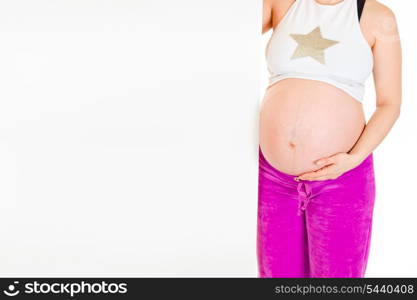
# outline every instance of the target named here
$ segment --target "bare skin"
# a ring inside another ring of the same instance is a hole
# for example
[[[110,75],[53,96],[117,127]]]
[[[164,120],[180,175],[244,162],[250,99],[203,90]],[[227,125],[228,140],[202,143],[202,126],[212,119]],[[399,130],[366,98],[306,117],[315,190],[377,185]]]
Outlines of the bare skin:
[[[401,46],[394,14],[389,8],[375,0],[367,0],[363,12],[360,25],[364,36],[372,50],[374,57],[373,75],[376,89],[376,109],[367,124],[366,122],[362,104],[348,94],[329,84],[311,80],[291,78],[280,81],[267,89],[261,106],[260,121],[260,146],[265,157],[272,166],[281,171],[294,176],[294,180],[319,180],[334,179],[357,166],[382,142],[400,115],[401,97]],[[262,33],[274,30],[294,0],[264,0],[263,23]],[[311,0],[328,6],[341,2],[341,0]]]

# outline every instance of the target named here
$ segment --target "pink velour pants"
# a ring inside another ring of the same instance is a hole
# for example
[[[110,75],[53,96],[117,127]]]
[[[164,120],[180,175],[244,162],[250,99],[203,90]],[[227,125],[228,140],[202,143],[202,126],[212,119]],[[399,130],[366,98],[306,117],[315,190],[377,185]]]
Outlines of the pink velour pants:
[[[291,277],[323,277],[327,278],[338,277],[364,277],[370,246],[372,218],[375,196],[375,183],[372,153],[359,165],[335,179],[309,181],[305,180],[295,181],[296,176],[281,172],[268,163],[259,146],[259,170],[257,243],[258,277],[286,278]]]

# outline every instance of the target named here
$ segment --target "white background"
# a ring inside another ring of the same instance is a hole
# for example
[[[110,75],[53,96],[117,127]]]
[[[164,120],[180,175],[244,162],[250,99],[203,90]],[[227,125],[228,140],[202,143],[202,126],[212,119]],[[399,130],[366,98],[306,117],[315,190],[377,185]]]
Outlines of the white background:
[[[257,113],[267,76],[264,63],[264,46],[268,35],[260,36],[262,0],[197,1],[108,0],[0,1],[0,234],[2,241],[0,256],[0,276],[256,276],[257,134]],[[416,276],[417,264],[415,175],[417,142],[416,133],[415,68],[414,10],[411,1],[383,1],[396,12],[401,31],[404,53],[404,101],[402,115],[388,137],[375,152],[377,191],[373,236],[367,276]],[[373,84],[369,79],[365,105],[367,116],[372,113],[374,102]]]
[[[5,276],[256,276],[255,240],[256,236],[257,165],[256,121],[259,95],[260,3],[236,0],[232,1],[74,0],[26,1],[0,1],[0,234],[1,238],[0,275]]]

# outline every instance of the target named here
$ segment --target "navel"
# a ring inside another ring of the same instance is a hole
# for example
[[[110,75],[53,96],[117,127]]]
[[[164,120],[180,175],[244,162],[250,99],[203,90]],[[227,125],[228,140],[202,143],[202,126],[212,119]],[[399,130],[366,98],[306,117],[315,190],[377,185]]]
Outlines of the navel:
[[[296,144],[292,141],[289,142],[289,147],[291,148],[295,148],[296,146]]]

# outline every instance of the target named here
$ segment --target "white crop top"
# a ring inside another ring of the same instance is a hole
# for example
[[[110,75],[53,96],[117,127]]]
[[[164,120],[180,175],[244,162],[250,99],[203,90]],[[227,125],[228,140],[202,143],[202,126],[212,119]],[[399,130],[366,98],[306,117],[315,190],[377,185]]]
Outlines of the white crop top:
[[[314,0],[295,0],[272,34],[266,49],[266,58],[269,74],[270,72],[269,86],[281,80],[288,78],[299,78],[317,80],[331,84],[341,89],[360,102],[363,100],[365,82],[372,72],[373,66],[373,53],[361,30],[358,15],[358,7],[357,0],[345,0],[333,5],[321,4]]]

